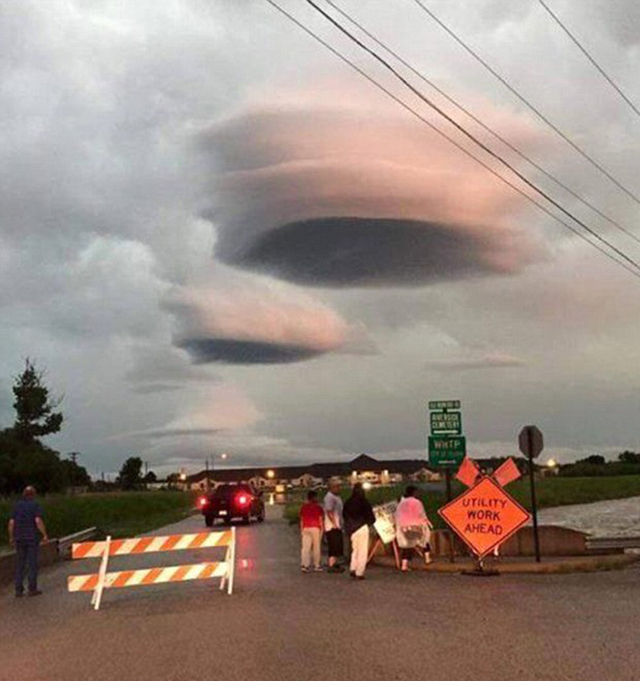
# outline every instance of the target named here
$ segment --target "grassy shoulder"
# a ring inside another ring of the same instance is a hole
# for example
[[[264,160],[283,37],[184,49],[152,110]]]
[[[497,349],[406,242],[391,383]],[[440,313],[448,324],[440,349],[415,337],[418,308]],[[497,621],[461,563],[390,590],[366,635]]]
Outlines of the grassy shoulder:
[[[49,496],[37,499],[43,508],[48,533],[52,537],[61,537],[92,526],[98,527],[101,532],[116,537],[133,536],[182,519],[193,511],[196,499],[192,493],[173,491],[161,492],[130,492],[80,495],[76,496]],[[14,500],[0,500],[0,546],[8,544],[7,525]]]
[[[539,508],[588,503],[606,500],[640,496],[640,475],[626,475],[613,477],[549,477],[536,481],[536,491]],[[444,527],[443,522],[437,512],[440,507],[446,503],[444,492],[427,492],[418,495],[424,503],[427,514],[436,527]],[[405,485],[375,488],[369,491],[367,497],[373,505],[401,498]],[[507,486],[507,491],[526,508],[530,510],[529,479],[523,478]],[[298,522],[299,509],[303,502],[304,494],[296,492],[289,500],[285,509],[285,516],[290,523],[294,524]],[[453,497],[457,496],[466,489],[460,484],[453,482]],[[342,489],[341,496],[345,499],[350,493],[349,489]],[[324,496],[324,489],[320,495]]]

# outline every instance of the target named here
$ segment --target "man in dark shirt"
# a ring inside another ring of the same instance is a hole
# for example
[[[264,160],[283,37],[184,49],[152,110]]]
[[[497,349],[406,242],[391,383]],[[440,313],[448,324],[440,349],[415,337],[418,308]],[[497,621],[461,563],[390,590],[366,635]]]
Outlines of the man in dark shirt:
[[[36,489],[29,485],[24,491],[21,500],[16,503],[9,521],[8,530],[10,543],[16,547],[16,564],[15,589],[16,597],[21,597],[24,592],[24,581],[25,573],[28,573],[28,593],[30,597],[42,594],[38,589],[37,581],[38,571],[38,551],[41,538],[43,542],[48,541],[47,533],[42,517],[43,513],[40,505],[35,501]]]

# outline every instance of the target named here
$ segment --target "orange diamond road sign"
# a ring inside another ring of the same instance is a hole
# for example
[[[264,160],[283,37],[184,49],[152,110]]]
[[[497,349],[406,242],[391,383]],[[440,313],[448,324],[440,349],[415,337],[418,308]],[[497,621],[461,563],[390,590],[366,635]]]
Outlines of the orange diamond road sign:
[[[530,514],[509,495],[491,477],[482,477],[478,483],[439,510],[441,516],[479,558],[483,558],[512,535],[529,520]]]

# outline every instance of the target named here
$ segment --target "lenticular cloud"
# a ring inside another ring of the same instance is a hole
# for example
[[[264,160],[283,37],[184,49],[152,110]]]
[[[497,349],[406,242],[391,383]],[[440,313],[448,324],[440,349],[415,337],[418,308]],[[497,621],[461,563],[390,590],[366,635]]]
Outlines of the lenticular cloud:
[[[368,354],[374,350],[363,328],[346,323],[332,310],[320,302],[281,283],[264,280],[235,277],[225,283],[176,288],[166,298],[162,305],[174,316],[176,324],[174,345],[186,351],[193,363],[200,364],[214,362],[232,364],[281,364],[308,360],[332,352]]]
[[[264,109],[246,113],[215,127],[199,141],[214,178],[208,188],[204,213],[217,227],[216,256],[226,263],[269,274],[303,285],[336,287],[359,286],[411,286],[480,276],[515,274],[540,257],[540,247],[517,221],[516,214],[522,203],[518,195],[503,187],[493,176],[407,118],[391,118],[369,109],[364,112],[312,107],[291,106],[277,111]]]

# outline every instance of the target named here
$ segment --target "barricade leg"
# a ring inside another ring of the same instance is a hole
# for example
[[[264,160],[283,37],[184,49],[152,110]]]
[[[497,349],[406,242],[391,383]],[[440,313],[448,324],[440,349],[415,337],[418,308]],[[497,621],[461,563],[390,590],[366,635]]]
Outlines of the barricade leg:
[[[231,595],[233,591],[235,571],[236,549],[236,529],[234,526],[232,529],[232,541],[229,547],[228,570],[229,577],[227,591],[228,595]]]
[[[107,536],[104,546],[104,551],[101,562],[98,575],[98,581],[92,597],[92,604],[95,610],[100,609],[101,600],[106,578],[109,556],[111,536]]]

